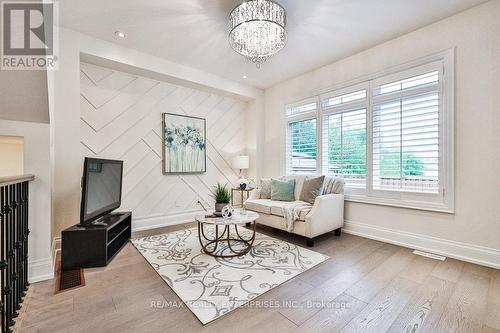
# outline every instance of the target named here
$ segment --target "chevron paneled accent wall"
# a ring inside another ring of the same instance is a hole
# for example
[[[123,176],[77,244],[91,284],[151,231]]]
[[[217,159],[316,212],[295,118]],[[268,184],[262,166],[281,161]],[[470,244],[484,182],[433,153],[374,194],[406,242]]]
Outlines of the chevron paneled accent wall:
[[[200,202],[208,208],[214,205],[209,191],[218,182],[234,186],[237,182],[237,171],[231,168],[230,161],[233,156],[246,153],[246,103],[236,99],[192,89],[81,62],[81,149],[82,157],[87,156],[124,160],[124,177],[121,209],[133,211],[135,229],[178,222],[201,210]],[[164,112],[207,118],[207,172],[203,174],[187,175],[163,175],[161,167],[161,115]]]

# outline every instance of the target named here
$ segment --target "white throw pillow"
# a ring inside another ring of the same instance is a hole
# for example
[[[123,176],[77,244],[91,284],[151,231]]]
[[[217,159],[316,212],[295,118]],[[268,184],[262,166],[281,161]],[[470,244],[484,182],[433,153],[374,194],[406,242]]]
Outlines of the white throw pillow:
[[[345,181],[340,177],[331,177],[329,176],[325,178],[323,188],[323,195],[330,194],[343,194],[344,192],[344,187]]]
[[[262,199],[271,199],[271,179],[269,178],[262,178],[260,182],[260,190],[261,188],[260,197]]]

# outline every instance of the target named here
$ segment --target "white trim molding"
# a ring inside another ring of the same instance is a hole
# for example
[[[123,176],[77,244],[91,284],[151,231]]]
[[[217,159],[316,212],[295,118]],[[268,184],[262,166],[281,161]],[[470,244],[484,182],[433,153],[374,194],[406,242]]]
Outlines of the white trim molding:
[[[141,217],[136,218],[132,217],[132,231],[140,231],[181,224],[188,223],[195,221],[195,215],[206,214],[206,212],[202,210],[194,210],[192,211],[164,215]]]
[[[28,282],[33,283],[53,279],[54,277],[54,263],[52,257],[47,257],[49,258],[40,259],[28,262]]]
[[[365,224],[358,222],[346,220],[343,231],[347,233],[363,237],[397,245],[413,249],[420,250],[456,259],[497,269],[500,269],[500,250],[459,242],[418,234]]]
[[[396,199],[376,197],[369,197],[363,194],[359,194],[345,193],[345,201],[385,206],[414,209],[419,210],[439,212],[453,214],[455,211],[442,204],[429,202],[419,201],[415,201],[407,199]],[[348,189],[345,191],[351,191],[356,189]]]

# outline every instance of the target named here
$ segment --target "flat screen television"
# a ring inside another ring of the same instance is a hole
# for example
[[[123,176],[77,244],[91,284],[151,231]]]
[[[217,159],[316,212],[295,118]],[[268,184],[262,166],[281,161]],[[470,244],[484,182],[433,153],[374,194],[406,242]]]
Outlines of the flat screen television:
[[[86,157],[84,163],[84,168],[82,182],[82,194],[80,218],[80,226],[106,226],[105,220],[108,214],[121,206],[122,179],[123,169],[123,161],[93,158]]]

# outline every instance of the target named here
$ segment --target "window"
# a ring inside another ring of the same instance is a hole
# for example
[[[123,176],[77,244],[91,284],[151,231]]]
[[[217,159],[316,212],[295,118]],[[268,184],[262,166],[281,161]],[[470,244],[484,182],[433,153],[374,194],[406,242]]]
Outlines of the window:
[[[289,117],[287,128],[287,149],[286,153],[287,157],[287,174],[315,174],[317,169],[317,130],[316,121],[317,102],[293,106],[286,110]]]
[[[332,175],[341,175],[345,180],[348,186],[357,187],[366,187],[366,109],[334,114],[327,116],[324,122],[325,129],[323,133],[326,133],[325,145],[326,151],[324,152],[325,160],[324,170],[326,174]]]
[[[312,102],[314,103],[309,103],[307,104],[290,107],[287,111],[287,115],[290,116],[311,112],[315,112],[317,107],[316,104],[317,106],[316,102]]]
[[[453,52],[444,52],[389,72],[371,76],[355,85],[325,93],[297,104],[287,106],[287,153],[286,170],[288,174],[321,174],[342,176],[346,182],[346,200],[448,212],[453,212]]]
[[[330,97],[323,101],[323,108],[325,109],[331,107],[338,106],[338,105],[350,103],[355,101],[366,100],[366,90],[362,90],[351,93],[345,94],[341,96]]]
[[[453,57],[449,55],[440,60],[427,62],[427,63],[374,79],[370,81],[370,102],[371,136],[368,143],[370,150],[369,159],[370,171],[368,191],[364,199],[378,203],[400,205],[449,212],[453,211],[453,84]],[[447,77],[444,73],[450,73]]]
[[[374,106],[373,145],[373,187],[377,189],[398,190],[437,193],[439,189],[438,179],[439,167],[439,135],[438,94],[432,93],[427,95],[423,95],[387,102]]]
[[[321,96],[323,109],[323,127],[322,134],[323,150],[322,154],[323,160],[323,173],[329,175],[338,175],[344,178],[347,186],[354,188],[366,188],[366,178],[367,172],[366,155],[367,133],[366,129],[367,103],[367,90],[364,89],[339,95],[340,92]]]
[[[373,120],[373,189],[380,190],[390,190],[429,193],[439,193],[439,72],[433,70],[432,72],[379,86],[374,88],[374,93],[383,97],[374,97],[372,114]]]
[[[374,88],[374,96],[386,95],[391,93],[409,91],[412,89],[419,87],[433,87],[439,80],[439,71],[432,71],[432,72],[405,79],[392,82]]]

